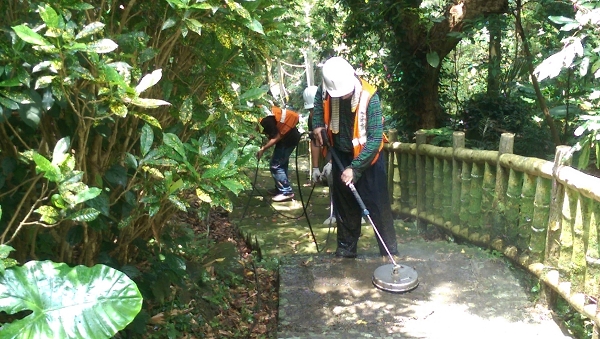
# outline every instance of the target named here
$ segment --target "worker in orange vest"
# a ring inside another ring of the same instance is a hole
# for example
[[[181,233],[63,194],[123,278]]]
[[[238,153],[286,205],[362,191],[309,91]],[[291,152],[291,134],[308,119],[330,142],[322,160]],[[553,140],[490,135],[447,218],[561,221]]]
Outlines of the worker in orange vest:
[[[270,171],[273,177],[275,184],[275,188],[268,190],[269,194],[273,195],[272,201],[276,202],[280,202],[292,200],[294,195],[288,175],[288,171],[290,156],[300,141],[301,135],[297,128],[299,117],[298,113],[289,109],[272,106],[269,115],[261,119],[259,125],[259,130],[268,137],[268,141],[259,150],[256,154],[257,159],[260,159],[265,151],[271,147],[275,146],[270,162]]]
[[[332,197],[336,212],[337,230],[337,242],[336,257],[355,258],[357,254],[357,244],[361,233],[362,211],[348,185],[352,183],[361,197],[384,243],[377,237],[381,256],[387,256],[386,246],[392,256],[397,254],[397,242],[387,185],[387,178],[384,156],[379,156],[384,144],[383,119],[380,100],[375,87],[356,76],[354,68],[342,57],[334,57],[327,60],[322,67],[323,82],[315,94],[312,126],[317,146],[323,145],[323,130],[328,138],[330,146],[341,161],[343,168],[338,168],[337,163],[332,166]]]

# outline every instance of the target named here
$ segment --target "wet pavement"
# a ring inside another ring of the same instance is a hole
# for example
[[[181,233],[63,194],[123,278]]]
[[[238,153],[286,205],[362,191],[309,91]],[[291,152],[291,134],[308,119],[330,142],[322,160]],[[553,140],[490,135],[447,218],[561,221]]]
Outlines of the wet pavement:
[[[280,259],[279,318],[278,339],[307,338],[317,339],[374,338],[471,338],[506,339],[535,338],[554,339],[571,337],[562,331],[550,312],[535,304],[536,296],[532,291],[536,283],[533,277],[496,252],[465,244],[457,244],[448,237],[438,237],[434,240],[426,240],[417,233],[414,221],[398,219],[395,224],[398,235],[399,253],[398,264],[414,269],[418,274],[418,286],[410,292],[392,293],[375,288],[372,281],[376,269],[391,262],[388,257],[380,258],[371,225],[364,224],[359,246],[359,256],[355,259],[340,259],[333,256],[335,249],[335,225],[322,224],[330,213],[328,187],[305,184],[308,171],[300,166],[302,190],[295,184],[295,200],[283,203],[271,203],[264,191],[273,185],[267,170],[260,170],[257,176],[257,189],[238,200],[231,216],[245,234],[249,234],[259,242],[263,256]],[[308,221],[304,215],[304,207],[308,213]],[[296,181],[295,170],[290,172]],[[313,242],[313,232],[317,241]]]

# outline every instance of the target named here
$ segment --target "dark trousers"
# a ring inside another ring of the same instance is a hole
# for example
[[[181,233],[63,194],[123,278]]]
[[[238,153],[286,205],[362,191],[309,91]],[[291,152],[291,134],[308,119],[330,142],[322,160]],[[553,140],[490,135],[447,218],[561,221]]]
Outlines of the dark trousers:
[[[277,143],[275,146],[270,163],[270,171],[275,182],[275,187],[279,189],[280,193],[287,194],[291,194],[293,191],[288,177],[288,173],[289,163],[290,157],[296,147],[297,146],[286,146],[281,143]]]
[[[397,254],[397,242],[392,213],[387,186],[387,177],[384,157],[381,153],[378,160],[365,171],[355,184],[356,189],[364,203],[374,224],[391,254]],[[341,179],[342,169],[338,168],[337,164],[334,160],[332,172],[333,180],[333,202],[336,211],[337,231],[337,253],[346,256],[356,255],[357,249],[357,243],[361,234],[361,227],[363,212],[349,187]],[[336,152],[344,168],[350,165],[354,154],[337,151]],[[388,255],[378,237],[376,237],[378,242],[380,255]]]

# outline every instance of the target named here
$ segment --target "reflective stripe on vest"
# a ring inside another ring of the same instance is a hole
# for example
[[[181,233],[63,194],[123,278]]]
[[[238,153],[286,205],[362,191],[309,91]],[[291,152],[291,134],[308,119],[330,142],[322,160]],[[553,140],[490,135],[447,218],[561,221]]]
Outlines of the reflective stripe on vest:
[[[284,135],[288,132],[293,128],[296,127],[299,121],[299,116],[297,112],[290,110],[280,108],[276,106],[272,106],[271,110],[277,122],[277,128],[280,134]]]
[[[353,147],[353,155],[355,159],[362,150],[367,141],[367,113],[368,105],[372,96],[376,93],[376,88],[360,78],[363,89],[360,96],[356,114],[355,113],[355,118],[352,143]],[[327,93],[323,103],[324,123],[330,140],[333,144],[333,136],[329,126],[331,118],[330,106],[331,98]],[[379,151],[383,148],[385,139],[385,134],[379,147]],[[373,164],[378,160],[379,152],[378,152],[371,163]]]

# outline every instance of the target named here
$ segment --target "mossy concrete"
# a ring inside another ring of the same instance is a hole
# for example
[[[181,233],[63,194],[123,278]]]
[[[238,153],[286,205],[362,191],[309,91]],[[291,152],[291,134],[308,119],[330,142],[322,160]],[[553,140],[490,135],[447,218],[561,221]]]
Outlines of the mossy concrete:
[[[301,187],[303,200],[310,202],[306,206],[319,251],[313,241],[303,209],[297,185],[295,200],[286,203],[272,204],[264,192],[273,185],[268,171],[259,171],[256,190],[240,197],[231,216],[243,232],[250,234],[258,240],[263,256],[280,258],[279,319],[278,339],[301,338],[430,338],[516,338],[569,338],[552,318],[550,312],[535,304],[535,296],[531,292],[533,282],[532,277],[495,252],[464,244],[458,244],[442,239],[427,241],[420,236],[413,221],[398,219],[395,224],[399,243],[399,263],[413,268],[419,273],[419,286],[412,291],[404,293],[392,293],[379,290],[372,285],[373,270],[391,261],[379,256],[373,231],[368,223],[364,225],[357,259],[340,259],[333,256],[335,249],[335,228],[322,222],[329,217],[329,197],[327,187],[317,185],[311,195],[312,186],[308,184]],[[308,169],[300,167],[301,183],[306,184]]]

